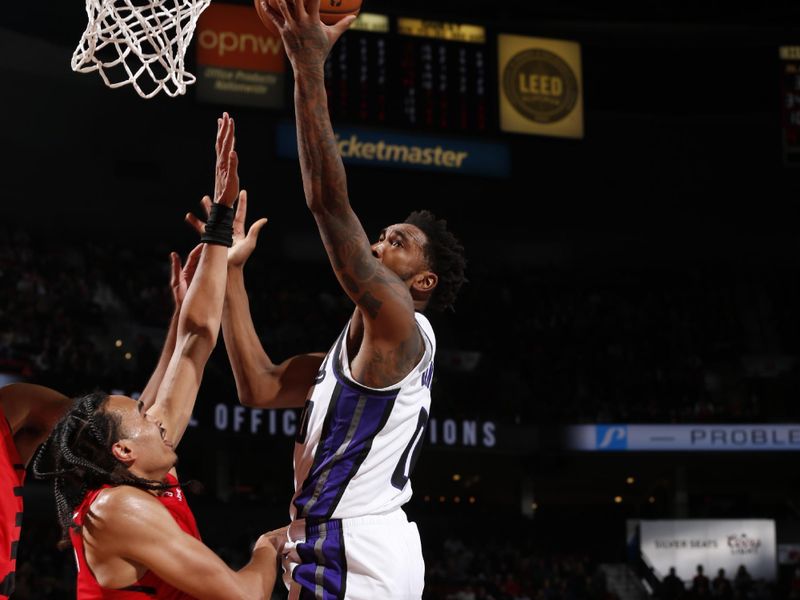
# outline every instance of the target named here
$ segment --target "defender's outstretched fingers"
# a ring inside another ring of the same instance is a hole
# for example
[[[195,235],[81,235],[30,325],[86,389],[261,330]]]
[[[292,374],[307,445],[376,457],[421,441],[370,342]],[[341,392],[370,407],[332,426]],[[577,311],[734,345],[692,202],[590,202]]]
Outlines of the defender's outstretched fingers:
[[[202,252],[203,244],[198,244],[188,255],[184,266],[182,270],[187,281],[191,281],[193,276],[196,271]]]
[[[211,207],[213,203],[210,196],[206,195],[201,200],[201,204],[204,210],[207,219],[210,214]]]
[[[261,218],[251,225],[251,226],[247,233],[246,237],[249,241],[251,238],[254,244],[257,242],[259,234],[263,228],[268,222],[268,218]]]
[[[234,237],[238,234],[244,235],[247,210],[247,194],[246,190],[241,190],[239,193],[239,199],[234,218],[233,226],[234,232]]]
[[[226,121],[222,134],[221,146],[219,151],[222,156],[226,156],[234,146],[235,140],[233,129],[233,123],[231,119]]]
[[[171,269],[171,273],[170,284],[174,287],[178,283],[180,276],[182,268],[181,261],[179,255],[175,252],[171,252],[170,255]]]
[[[185,222],[189,224],[198,234],[203,235],[205,232],[205,223],[192,213],[187,213],[185,216]]]

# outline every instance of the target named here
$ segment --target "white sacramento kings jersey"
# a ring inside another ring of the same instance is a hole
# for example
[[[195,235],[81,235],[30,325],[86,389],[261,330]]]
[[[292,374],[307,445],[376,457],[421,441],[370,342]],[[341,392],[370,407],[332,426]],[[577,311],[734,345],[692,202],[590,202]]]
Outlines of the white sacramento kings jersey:
[[[325,358],[305,407],[294,453],[295,491],[290,512],[293,520],[303,518],[311,522],[384,514],[400,507],[412,497],[410,474],[420,453],[430,408],[430,388],[432,380],[435,339],[429,320],[418,312],[414,314],[425,345],[424,356],[405,378],[394,386],[382,389],[367,388],[355,382],[352,376],[346,346],[349,323]]]

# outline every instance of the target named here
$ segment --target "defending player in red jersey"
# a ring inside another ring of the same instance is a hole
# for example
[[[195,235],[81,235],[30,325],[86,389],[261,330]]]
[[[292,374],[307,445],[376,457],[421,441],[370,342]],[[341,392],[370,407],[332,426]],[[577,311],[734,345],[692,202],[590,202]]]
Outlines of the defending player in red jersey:
[[[153,402],[97,393],[81,398],[60,422],[37,455],[33,468],[37,476],[53,479],[64,542],[71,541],[78,559],[78,600],[102,599],[129,600],[154,597],[161,599],[266,599],[272,594],[276,571],[276,536],[264,535],[257,541],[250,563],[236,573],[199,540],[198,530],[175,473],[176,448],[187,428],[206,363],[217,341],[226,282],[227,247],[231,245],[234,201],[245,196],[239,189],[233,122],[226,113],[218,123],[215,197],[211,216],[200,246],[190,256],[182,276],[187,290],[178,316],[176,336],[167,342],[170,359],[153,386],[158,390]],[[179,270],[173,262],[173,276]]]
[[[65,396],[51,389],[42,386],[24,383],[14,383],[0,389],[0,599],[7,599],[14,590],[16,556],[23,515],[22,489],[26,467],[35,450],[47,437],[55,424],[69,406],[70,400]]]

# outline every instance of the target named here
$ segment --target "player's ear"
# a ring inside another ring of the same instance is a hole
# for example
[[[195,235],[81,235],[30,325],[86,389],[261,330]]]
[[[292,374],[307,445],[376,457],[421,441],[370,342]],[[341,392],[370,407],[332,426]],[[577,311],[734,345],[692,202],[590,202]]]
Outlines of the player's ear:
[[[135,452],[126,439],[121,439],[113,444],[111,448],[112,455],[119,461],[124,464],[127,468],[132,465],[136,458]]]
[[[438,276],[431,271],[424,271],[415,276],[412,286],[421,293],[430,293],[434,290],[438,283]]]

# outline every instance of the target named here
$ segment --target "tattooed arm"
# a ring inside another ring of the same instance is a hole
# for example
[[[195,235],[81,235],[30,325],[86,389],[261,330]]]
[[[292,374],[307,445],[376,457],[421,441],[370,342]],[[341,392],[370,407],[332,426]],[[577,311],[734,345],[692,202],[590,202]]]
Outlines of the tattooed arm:
[[[324,62],[332,46],[352,22],[353,18],[348,18],[331,27],[321,24],[319,14],[319,0],[289,4],[284,0],[277,0],[279,10],[274,10],[262,0],[262,7],[269,13],[280,32],[295,73],[295,102],[298,142],[303,183],[307,204],[317,223],[321,237],[338,280],[349,297],[357,304],[364,322],[364,337],[355,369],[361,372],[361,382],[370,385],[390,385],[397,382],[414,364],[423,350],[423,342],[415,324],[413,300],[406,284],[374,256],[367,235],[349,203],[345,171],[330,120],[324,83]]]

